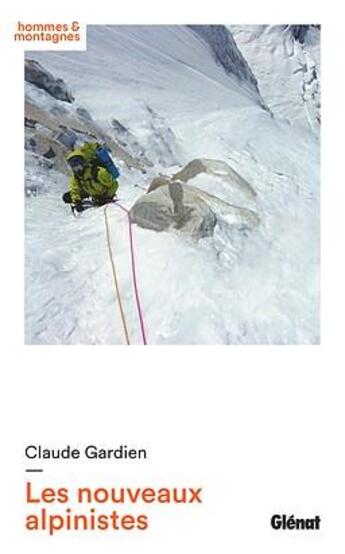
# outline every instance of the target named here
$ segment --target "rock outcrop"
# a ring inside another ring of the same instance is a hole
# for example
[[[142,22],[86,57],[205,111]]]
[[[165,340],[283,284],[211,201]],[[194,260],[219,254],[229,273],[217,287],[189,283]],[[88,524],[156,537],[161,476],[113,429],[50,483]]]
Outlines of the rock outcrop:
[[[244,179],[232,168],[225,162],[221,160],[202,158],[197,158],[188,163],[183,169],[176,173],[173,177],[174,180],[180,180],[184,182],[187,182],[199,175],[203,173],[216,177],[221,178],[223,182],[228,183],[232,188],[236,189],[250,199],[255,197],[256,193],[249,183]]]
[[[199,194],[199,191],[193,187],[177,182],[171,182],[161,186],[152,192],[141,197],[133,206],[130,212],[130,216],[132,221],[141,227],[157,231],[166,231],[170,229],[180,230],[196,239],[212,235],[217,221],[216,215]]]
[[[230,204],[211,194],[183,182],[162,177],[157,177],[151,184],[150,192],[137,199],[130,212],[131,220],[142,228],[158,231],[178,230],[197,240],[204,237],[212,236],[219,217],[229,225],[233,225],[248,229],[256,227],[259,223],[259,219],[253,211]]]
[[[262,107],[267,110],[265,103],[261,96],[256,78],[246,60],[242,54],[229,30],[223,25],[188,25],[188,27],[204,41],[209,47],[217,63],[222,66],[225,72],[229,75],[234,76],[240,81],[246,81],[253,93],[253,96]]]
[[[149,160],[145,154],[145,150],[139,143],[135,136],[120,122],[114,118],[111,122],[112,127],[116,135],[117,140],[120,145],[135,157],[141,160],[142,163],[149,167],[153,167],[153,163]]]
[[[39,157],[50,160],[49,167],[63,173],[67,173],[68,169],[65,160],[66,153],[79,143],[90,141],[96,141],[106,144],[117,161],[122,160],[129,169],[136,169],[145,174],[147,166],[153,165],[144,156],[140,158],[130,153],[121,143],[121,136],[119,140],[104,131],[92,118],[88,111],[80,106],[62,105],[61,100],[70,104],[74,100],[67,86],[62,79],[57,79],[37,62],[28,58],[25,62],[25,78],[28,83],[26,92],[25,111],[25,148]],[[37,94],[36,88],[45,90]],[[48,94],[53,98],[48,98]]]
[[[57,99],[65,102],[72,103],[74,100],[72,93],[68,88],[66,84],[62,79],[56,78],[49,72],[37,61],[30,59],[25,59],[25,80],[44,90]]]

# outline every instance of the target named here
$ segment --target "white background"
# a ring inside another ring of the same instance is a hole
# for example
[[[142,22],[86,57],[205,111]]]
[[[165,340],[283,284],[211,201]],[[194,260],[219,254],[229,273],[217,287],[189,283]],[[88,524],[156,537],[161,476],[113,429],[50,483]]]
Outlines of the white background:
[[[340,14],[312,3],[290,1],[283,6],[275,2],[214,2],[206,9],[196,2],[156,3],[152,1],[96,4],[60,2],[56,4],[44,2],[6,4],[0,29],[2,69],[1,103],[1,273],[2,401],[1,504],[4,533],[0,534],[3,552],[43,553],[60,551],[151,553],[204,552],[334,554],[344,552],[344,468],[343,445],[344,397],[343,378],[344,356],[344,245],[343,106],[344,102],[343,21]],[[10,23],[18,20],[53,22],[78,19],[90,23],[322,23],[322,102],[323,106],[322,161],[322,345],[310,347],[109,347],[23,346],[23,296],[24,278],[23,255],[23,52],[5,39]],[[57,534],[53,539],[43,535],[24,532],[25,495],[24,444],[37,442],[51,445],[97,443],[112,446],[122,442],[147,447],[150,457],[149,462],[125,464],[70,463],[47,466],[44,475],[32,476],[32,483],[61,486],[74,484],[204,486],[204,506],[150,510],[150,530],[144,533],[122,532]],[[322,519],[322,532],[273,532],[269,518],[275,513],[309,517],[319,514]]]

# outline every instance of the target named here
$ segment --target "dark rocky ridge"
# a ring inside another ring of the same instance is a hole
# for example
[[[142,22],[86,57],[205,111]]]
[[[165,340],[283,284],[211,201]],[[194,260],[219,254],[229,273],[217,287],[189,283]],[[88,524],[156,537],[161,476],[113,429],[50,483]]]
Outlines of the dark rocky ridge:
[[[74,100],[72,93],[62,79],[56,78],[49,72],[43,68],[40,63],[32,59],[25,59],[25,80],[44,90],[57,99],[65,102],[72,103]]]
[[[66,83],[61,79],[57,78],[34,59],[25,59],[25,79],[34,92],[35,87],[44,91],[41,95],[47,94],[52,97],[47,106],[27,89],[25,104],[25,149],[33,154],[35,158],[45,167],[54,169],[63,173],[69,173],[65,159],[66,153],[79,143],[87,141],[94,141],[105,143],[117,160],[122,160],[128,168],[137,169],[144,173],[150,164],[149,160],[135,152],[134,155],[122,145],[121,135],[118,139],[115,127],[115,136],[104,131],[93,119],[87,110],[80,106],[65,106],[61,102],[74,103],[74,98]],[[47,166],[47,159],[50,163]]]
[[[188,25],[189,28],[206,42],[210,48],[218,64],[220,64],[228,75],[233,75],[242,82],[247,81],[250,86],[257,94],[261,100],[260,92],[259,91],[257,81],[252,71],[247,62],[238,48],[236,43],[232,35],[226,27],[222,25]]]

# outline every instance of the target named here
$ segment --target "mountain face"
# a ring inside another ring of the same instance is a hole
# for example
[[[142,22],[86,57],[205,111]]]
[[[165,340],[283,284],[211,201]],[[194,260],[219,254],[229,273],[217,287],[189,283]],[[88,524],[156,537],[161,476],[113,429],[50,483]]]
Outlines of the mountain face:
[[[68,189],[68,171],[64,156],[76,145],[95,140],[106,143],[120,169],[119,202],[129,210],[133,225],[135,255],[142,307],[149,344],[313,344],[318,342],[319,194],[319,28],[315,26],[89,26],[86,52],[33,52],[26,57],[25,149],[26,153],[26,342],[37,344],[122,344],[121,323],[113,317],[116,307],[106,246],[103,209],[90,209],[74,219],[68,207],[61,202],[61,194]],[[111,205],[107,210],[115,260],[132,344],[141,340],[133,290],[127,215],[118,205]]]
[[[199,36],[208,44],[217,63],[223,67],[226,74],[237,77],[241,83],[247,84],[254,92],[254,96],[259,97],[260,95],[257,85],[257,81],[248,64],[242,55],[235,42],[232,35],[226,27],[219,25],[214,25],[210,26],[204,25],[189,25],[188,27],[194,31]]]
[[[302,44],[305,44],[307,35],[309,38],[309,36],[313,29],[317,29],[320,30],[321,26],[319,25],[286,25],[285,28],[288,28],[292,34],[295,40],[296,40]]]
[[[238,46],[247,60],[258,79],[260,91],[268,107],[278,119],[284,119],[291,124],[306,128],[318,136],[321,116],[320,106],[320,25],[280,25],[276,26],[254,25],[242,26],[233,24],[230,28]]]

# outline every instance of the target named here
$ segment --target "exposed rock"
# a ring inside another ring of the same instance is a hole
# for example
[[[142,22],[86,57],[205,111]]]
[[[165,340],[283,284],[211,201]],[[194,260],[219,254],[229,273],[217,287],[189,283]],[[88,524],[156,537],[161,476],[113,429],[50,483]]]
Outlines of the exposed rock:
[[[260,220],[254,211],[224,201],[216,196],[189,184],[186,183],[201,173],[206,173],[220,178],[225,182],[244,192],[247,197],[252,199],[256,193],[246,181],[226,163],[220,160],[200,159],[195,159],[188,164],[180,171],[171,177],[161,175],[153,179],[148,189],[147,194],[139,199],[131,209],[131,219],[141,227],[159,231],[178,229],[196,239],[212,235],[217,222],[221,218],[223,225],[236,226],[240,229],[251,229],[257,226]]]
[[[57,128],[59,124],[59,120],[55,116],[48,112],[36,106],[29,101],[25,101],[25,117],[32,120],[49,129],[53,129]]]
[[[256,213],[253,210],[234,205],[221,199],[216,196],[194,187],[197,189],[200,196],[208,205],[210,205],[217,215],[218,218],[229,225],[233,225],[242,229],[252,229],[257,227],[260,223],[260,219]]]
[[[160,176],[155,178],[154,178],[150,184],[147,190],[147,193],[149,193],[155,190],[161,186],[168,185],[169,185],[170,181],[171,180],[167,177]]]
[[[33,150],[35,149],[37,145],[37,141],[32,137],[28,139],[28,144],[30,148],[28,148]]]
[[[153,163],[146,157],[144,148],[139,144],[135,136],[120,122],[114,118],[111,122],[112,127],[115,131],[116,141],[120,143],[120,145],[128,151],[134,156],[140,159],[145,165],[149,167],[153,167]]]
[[[128,168],[135,168],[145,173],[145,162],[132,156],[125,149],[120,146],[95,123],[87,118],[80,119],[75,115],[61,112],[58,116],[41,108],[29,101],[25,101],[25,115],[26,119],[34,121],[37,129],[37,123],[41,126],[40,131],[36,130],[42,140],[42,135],[46,134],[46,138],[60,144],[61,148],[65,153],[72,148],[73,148],[76,142],[95,141],[106,143],[115,159],[121,160],[126,164]],[[61,165],[59,162],[54,169],[61,170]],[[30,131],[27,126],[26,131]],[[35,136],[31,134],[30,137]],[[63,170],[66,172],[67,168]]]
[[[45,166],[49,169],[52,168],[63,173],[68,174],[68,169],[65,160],[65,156],[67,152],[67,149],[52,137],[46,135],[43,130],[26,129],[25,138],[25,149],[34,153],[39,157],[49,160],[49,165]]]
[[[302,44],[304,44],[306,36],[311,25],[288,25],[288,27],[292,34],[295,39],[296,40]]]
[[[50,108],[46,109],[45,102],[40,103],[35,94],[31,96],[30,91],[34,89],[33,85],[45,91],[56,99],[71,103],[75,100],[63,79],[57,79],[39,63],[32,59],[25,59],[25,80],[30,83],[27,88],[27,98],[25,106],[26,129],[36,129],[39,133],[41,142],[43,133],[47,135],[47,140],[53,140],[61,144],[61,147],[67,151],[75,146],[79,142],[95,141],[105,143],[116,160],[122,160],[129,169],[136,169],[146,174],[146,167],[153,164],[140,152],[129,152],[121,143],[121,137],[117,140],[104,131],[92,118],[88,111],[80,106],[76,108],[72,107],[68,109],[57,102],[52,106],[50,100]],[[53,168],[60,170],[61,163],[57,164],[59,165]],[[25,142],[30,147],[29,141]]]
[[[254,92],[256,98],[261,106],[267,109],[259,91],[257,81],[254,74],[239,49],[232,35],[224,25],[188,25],[188,27],[204,41],[209,47],[217,63],[222,66],[225,72],[230,75],[234,75],[238,80],[247,82]]]
[[[147,112],[147,117],[144,118],[145,124],[145,147],[147,152],[150,152],[150,158],[157,166],[157,164],[163,167],[169,167],[180,164],[180,161],[183,155],[179,145],[179,141],[174,132],[164,117],[156,112],[152,107],[145,103],[145,108]]]
[[[221,160],[202,158],[195,159],[190,162],[181,170],[174,175],[172,179],[175,180],[180,180],[184,182],[188,182],[199,174],[204,173],[218,177],[222,179],[222,181],[229,183],[230,186],[242,193],[250,199],[255,197],[256,193],[249,183],[244,179],[232,168],[225,162]]]
[[[195,159],[190,162],[181,170],[174,175],[174,178],[186,182],[202,172],[207,172],[207,168],[201,159]]]
[[[74,97],[63,80],[58,78],[58,80],[38,62],[31,59],[25,59],[25,80],[46,91],[51,95],[59,100],[71,103],[74,101]]]
[[[55,105],[50,109],[50,113],[51,113],[56,116],[60,117],[61,116],[68,116],[69,114],[69,112],[64,106],[60,105]]]
[[[171,228],[180,230],[196,239],[212,235],[217,221],[216,215],[198,193],[199,191],[190,186],[175,182],[162,186],[156,190],[139,198],[130,210],[130,216],[132,221],[141,227],[157,231],[166,231]]]
[[[78,138],[78,133],[65,127],[62,125],[60,125],[61,132],[57,135],[56,140],[66,147],[69,150],[74,148],[77,142]]]
[[[32,119],[25,117],[24,123],[25,127],[34,128],[36,127],[36,123],[38,123],[33,119]]]
[[[25,165],[27,166],[39,168],[40,171],[47,171],[53,169],[53,164],[52,160],[47,159],[40,155],[39,155],[32,151],[26,150],[25,153]],[[31,191],[32,190],[38,191],[38,189],[42,191],[42,186],[35,182],[31,179],[28,180],[30,181],[25,183],[25,188],[29,187]],[[27,181],[27,174],[26,176],[26,181]]]
[[[85,119],[89,121],[93,121],[92,117],[91,116],[88,111],[84,108],[80,107],[79,106],[76,110],[77,115],[83,119]]]
[[[112,119],[111,123],[115,131],[118,133],[125,135],[129,132],[127,128],[117,120],[115,118],[113,119]]]
[[[52,147],[50,146],[48,150],[44,153],[43,154],[44,157],[48,159],[55,158],[56,156],[56,154]]]
[[[173,203],[173,213],[175,217],[182,217],[186,210],[184,204],[184,193],[182,184],[179,182],[170,182],[168,186],[169,188],[169,193]]]
[[[219,217],[225,224],[242,229],[252,229],[259,224],[259,217],[251,210],[232,205],[195,187],[174,181],[167,184],[163,184],[154,190],[138,199],[130,211],[132,221],[143,228],[159,231],[178,230],[197,240],[203,237],[212,236]]]

